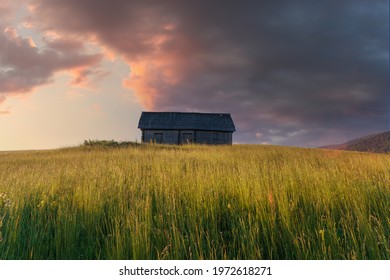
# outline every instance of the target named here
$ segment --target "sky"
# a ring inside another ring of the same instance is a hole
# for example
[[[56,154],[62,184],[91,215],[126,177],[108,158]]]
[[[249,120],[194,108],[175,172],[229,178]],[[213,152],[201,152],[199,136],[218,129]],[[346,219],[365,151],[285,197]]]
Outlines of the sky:
[[[233,143],[265,144],[312,147],[343,142],[361,136],[390,130],[389,63],[389,0],[294,0],[263,1],[199,0],[65,0],[0,0],[0,150],[50,149],[77,145],[88,139],[140,141],[141,134],[137,127],[141,111],[163,111],[231,113],[237,130],[233,135]]]

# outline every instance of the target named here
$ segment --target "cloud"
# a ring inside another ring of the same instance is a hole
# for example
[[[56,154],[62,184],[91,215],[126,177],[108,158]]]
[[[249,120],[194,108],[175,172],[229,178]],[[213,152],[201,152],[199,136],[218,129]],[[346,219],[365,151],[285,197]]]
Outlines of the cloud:
[[[0,103],[4,102],[9,96],[25,94],[32,91],[37,87],[53,82],[53,76],[56,72],[63,71],[70,71],[76,69],[92,69],[83,71],[83,81],[87,76],[96,72],[93,68],[97,68],[102,58],[102,54],[90,54],[85,51],[83,43],[79,40],[67,38],[46,39],[45,43],[42,47],[38,48],[31,37],[20,36],[17,30],[13,27],[9,17],[4,14],[6,13],[15,14],[15,9],[10,2],[4,1],[0,6],[0,15],[2,16],[0,20]],[[15,1],[18,3],[23,1]]]
[[[76,86],[80,86],[90,88],[90,84],[91,80],[94,81],[99,81],[110,74],[111,73],[110,71],[106,71],[100,68],[87,66],[82,66],[71,70],[71,75],[72,73],[73,79],[70,85]]]
[[[58,38],[53,40],[53,39],[44,38],[47,48],[48,48],[61,52],[65,53],[69,53],[80,52],[85,50],[84,44],[81,41],[72,39],[73,38]]]
[[[35,87],[44,85],[52,82],[53,73],[60,71],[92,67],[98,65],[102,58],[101,54],[84,54],[75,49],[69,50],[60,47],[57,50],[55,44],[48,44],[47,48],[39,49],[32,43],[31,38],[25,38],[17,35],[16,31],[6,27],[4,32],[0,33],[0,102],[4,100],[7,96],[24,93],[32,91]],[[84,73],[84,79],[87,73]]]
[[[380,0],[373,3],[361,0],[329,1],[311,1],[307,0],[289,1],[168,1],[35,0],[33,12],[29,19],[35,27],[43,31],[53,31],[65,36],[74,36],[94,41],[121,55],[130,65],[132,72],[122,85],[133,89],[139,102],[147,109],[158,110],[232,112],[238,131],[236,138],[237,142],[259,142],[257,135],[261,135],[261,141],[294,145],[322,145],[324,141],[329,141],[329,131],[337,140],[346,135],[350,138],[375,131],[387,129],[388,111],[388,68],[389,52],[388,1]],[[280,130],[277,134],[268,133],[271,130]]]
[[[0,22],[4,22],[9,21],[15,18],[16,15],[15,10],[16,7],[19,7],[25,4],[26,0],[4,0],[0,1],[0,16],[1,14]]]

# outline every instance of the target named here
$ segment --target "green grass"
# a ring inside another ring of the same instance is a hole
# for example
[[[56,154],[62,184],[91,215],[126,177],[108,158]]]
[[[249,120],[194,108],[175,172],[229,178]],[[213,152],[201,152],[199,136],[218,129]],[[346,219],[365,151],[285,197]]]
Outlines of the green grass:
[[[126,148],[81,147],[48,151],[14,152],[0,152],[0,259],[389,259],[390,197],[390,155],[384,155],[296,148],[249,145],[219,146],[175,146],[139,145]]]

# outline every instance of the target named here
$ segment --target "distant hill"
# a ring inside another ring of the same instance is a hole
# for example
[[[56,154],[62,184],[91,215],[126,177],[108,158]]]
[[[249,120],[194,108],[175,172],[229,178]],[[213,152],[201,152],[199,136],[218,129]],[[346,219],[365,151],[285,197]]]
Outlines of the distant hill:
[[[365,152],[384,153],[390,153],[390,131],[381,133],[367,136],[355,139],[342,144],[338,144],[323,146],[319,148],[330,149],[344,150],[357,151]]]

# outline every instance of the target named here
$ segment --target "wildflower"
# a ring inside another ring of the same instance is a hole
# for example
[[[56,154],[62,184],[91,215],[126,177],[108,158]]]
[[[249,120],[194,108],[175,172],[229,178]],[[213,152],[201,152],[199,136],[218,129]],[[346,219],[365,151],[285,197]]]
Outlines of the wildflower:
[[[321,239],[324,243],[325,239],[324,236],[325,232],[325,231],[326,230],[322,229],[318,231],[321,237]]]
[[[271,206],[273,206],[274,202],[273,196],[272,192],[269,192],[268,196],[268,200]]]

